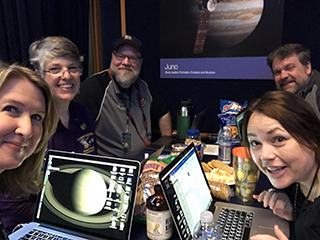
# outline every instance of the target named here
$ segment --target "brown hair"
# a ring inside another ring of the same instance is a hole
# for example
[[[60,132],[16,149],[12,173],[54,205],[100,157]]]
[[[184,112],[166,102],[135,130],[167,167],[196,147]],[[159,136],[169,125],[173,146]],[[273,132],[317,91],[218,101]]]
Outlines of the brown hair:
[[[273,63],[276,58],[282,60],[293,55],[297,55],[298,58],[300,63],[305,66],[308,66],[308,63],[312,63],[311,62],[310,50],[306,48],[302,45],[300,44],[293,43],[289,44],[286,44],[282,46],[279,47],[269,54],[267,59],[267,63],[271,69],[272,71],[272,65]]]
[[[248,123],[252,114],[256,112],[263,114],[278,121],[286,130],[291,135],[300,143],[315,151],[316,161],[319,166],[320,164],[320,152],[319,148],[320,144],[320,122],[313,109],[304,99],[299,96],[287,91],[271,91],[266,93],[260,98],[251,103],[245,111],[242,126],[243,142],[250,150],[247,134]]]
[[[49,138],[55,133],[58,121],[58,112],[52,96],[51,90],[47,84],[40,76],[30,69],[16,65],[10,65],[10,66],[0,63],[0,92],[4,83],[14,78],[20,78],[28,80],[41,90],[45,98],[46,112],[43,122],[43,132],[40,141],[33,154],[23,161],[23,162],[18,168],[10,170],[6,170],[0,174],[0,191],[5,194],[17,197],[27,196],[38,193],[41,187],[41,171],[44,161],[44,156],[47,146]]]

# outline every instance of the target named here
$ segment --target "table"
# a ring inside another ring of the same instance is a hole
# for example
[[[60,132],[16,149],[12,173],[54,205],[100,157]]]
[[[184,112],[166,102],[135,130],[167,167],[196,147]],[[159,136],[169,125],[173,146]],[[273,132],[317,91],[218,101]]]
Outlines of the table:
[[[141,223],[133,222],[133,223],[130,240],[136,240],[138,239],[141,240],[146,240],[148,239],[146,233],[146,225]],[[262,173],[261,172],[259,179],[256,189],[256,193],[260,193],[262,191],[271,187],[272,186],[269,181],[267,177]],[[173,235],[171,239],[173,240],[177,240],[180,238],[179,237],[174,225],[174,228]],[[214,156],[206,155],[205,155],[202,161],[208,162],[214,158]],[[236,197],[232,197],[230,201],[230,202],[240,204],[237,199]],[[259,207],[263,207],[262,204],[255,201],[253,205],[251,206]],[[148,151],[149,155],[150,154],[152,152]]]

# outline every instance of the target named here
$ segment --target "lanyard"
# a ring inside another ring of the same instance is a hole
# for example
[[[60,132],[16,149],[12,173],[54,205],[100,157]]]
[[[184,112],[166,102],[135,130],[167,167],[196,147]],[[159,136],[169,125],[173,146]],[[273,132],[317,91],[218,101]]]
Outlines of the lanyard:
[[[134,85],[137,91],[137,95],[139,103],[143,116],[143,124],[147,134],[148,132],[148,126],[146,117],[143,110],[143,104],[142,97],[141,93],[140,88],[137,82],[135,82]],[[127,117],[129,119],[136,130],[140,138],[146,147],[147,146],[151,144],[150,140],[147,136],[147,141],[144,140],[138,129],[134,119],[127,106],[127,104],[125,104]],[[128,132],[128,128],[129,122],[128,120],[127,123],[126,132]],[[109,68],[108,72],[111,79],[112,79],[111,73]],[[122,97],[124,100],[123,94],[122,92]]]

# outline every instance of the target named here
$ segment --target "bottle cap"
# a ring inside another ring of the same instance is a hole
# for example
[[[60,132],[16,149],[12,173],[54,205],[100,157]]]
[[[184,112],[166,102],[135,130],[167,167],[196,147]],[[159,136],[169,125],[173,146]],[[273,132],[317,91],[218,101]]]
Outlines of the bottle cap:
[[[204,223],[208,223],[213,222],[213,213],[210,211],[203,211],[200,216],[200,220]]]
[[[197,129],[188,129],[187,131],[187,135],[191,136],[195,136],[200,135],[200,131]]]
[[[154,189],[155,193],[159,193],[157,194],[162,193],[162,190],[160,185],[158,184],[154,186]]]

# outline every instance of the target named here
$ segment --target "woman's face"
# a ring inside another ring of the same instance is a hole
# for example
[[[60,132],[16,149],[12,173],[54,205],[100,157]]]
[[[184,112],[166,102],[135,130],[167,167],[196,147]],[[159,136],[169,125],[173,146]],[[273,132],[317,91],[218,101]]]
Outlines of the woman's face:
[[[50,85],[51,89],[55,94],[58,98],[59,102],[63,101],[69,103],[76,95],[79,91],[80,85],[80,78],[81,72],[77,71],[74,71],[74,69],[80,69],[79,63],[69,60],[65,58],[55,58],[47,62],[44,68],[45,71],[52,71],[44,73],[44,78],[49,85]],[[61,70],[59,73],[59,68]],[[57,71],[58,73],[53,73]]]
[[[43,127],[42,123],[46,113],[45,99],[41,90],[28,80],[24,78],[15,78],[7,81],[2,87],[0,91],[0,173],[7,169],[14,169],[21,165],[23,161],[33,153],[42,137]]]
[[[266,174],[273,186],[280,189],[288,186],[295,182],[303,182],[308,181],[313,178],[313,174],[311,174],[316,168],[315,155],[314,151],[301,144],[286,131],[280,123],[276,120],[258,112],[254,112],[251,116],[248,123],[247,133],[250,146],[250,151],[255,162],[258,165],[262,172]]]

